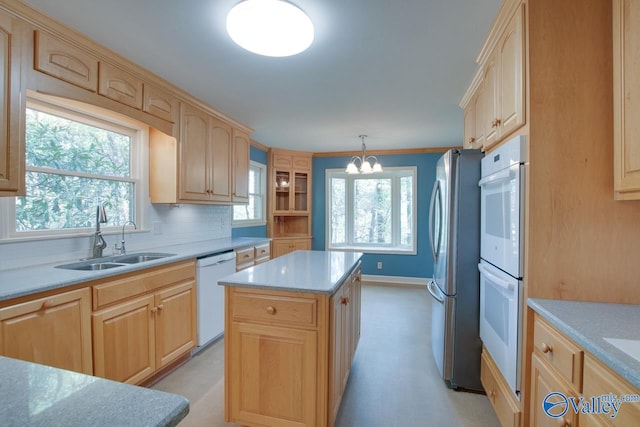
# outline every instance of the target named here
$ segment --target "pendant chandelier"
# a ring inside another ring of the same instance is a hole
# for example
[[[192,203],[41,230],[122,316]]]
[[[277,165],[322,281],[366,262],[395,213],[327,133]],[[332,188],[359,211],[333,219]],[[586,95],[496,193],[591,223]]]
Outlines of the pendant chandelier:
[[[360,135],[362,152],[361,156],[353,156],[346,168],[345,172],[349,174],[368,173],[372,173],[383,172],[382,167],[375,156],[366,156],[366,146],[364,140],[368,135]]]
[[[311,44],[314,38],[314,28],[311,19],[299,8],[288,1],[278,0],[244,0],[234,6],[227,16],[226,23],[227,31],[232,40],[241,47],[253,53],[265,56],[278,57],[283,57],[295,55],[307,49]]]

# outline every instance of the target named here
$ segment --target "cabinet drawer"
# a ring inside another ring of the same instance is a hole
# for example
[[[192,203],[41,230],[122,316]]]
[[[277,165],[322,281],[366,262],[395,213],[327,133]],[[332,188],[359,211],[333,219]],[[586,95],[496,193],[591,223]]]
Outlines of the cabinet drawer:
[[[558,371],[558,373],[577,388],[578,392],[582,392],[582,369],[583,353],[581,349],[564,337],[543,319],[536,315],[534,323],[534,350],[541,358],[545,360]]]
[[[481,381],[489,400],[493,407],[502,427],[520,427],[520,422],[521,412],[515,399],[506,382],[501,376],[497,367],[489,355],[483,349],[481,360]]]
[[[239,271],[249,267],[253,266],[254,262],[254,247],[247,248],[236,250],[236,271]]]
[[[191,280],[195,280],[195,260],[188,261],[171,264],[137,272],[117,276],[96,282],[93,286],[93,309],[96,310],[108,305],[134,296],[143,294],[169,285]]]
[[[266,261],[270,259],[270,243],[265,243],[267,244],[260,245],[255,247],[254,256],[256,265],[257,264],[258,264]]]
[[[233,320],[246,321],[254,321],[305,327],[316,327],[317,323],[317,300],[313,298],[270,295],[265,295],[258,293],[234,290],[233,298],[232,311]]]

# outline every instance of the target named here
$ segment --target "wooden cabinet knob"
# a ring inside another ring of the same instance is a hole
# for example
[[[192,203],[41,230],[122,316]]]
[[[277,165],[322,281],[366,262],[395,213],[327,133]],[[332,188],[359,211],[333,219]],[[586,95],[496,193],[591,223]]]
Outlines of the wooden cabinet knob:
[[[468,142],[470,143],[474,143],[476,140],[476,138],[474,137],[470,137]]]
[[[571,421],[566,419],[563,417],[562,417],[558,419],[558,425],[561,427],[571,427]]]
[[[244,258],[248,258],[251,256],[248,254],[244,254]]]
[[[156,313],[157,311],[157,307],[153,307],[149,310],[153,313]]]
[[[347,297],[341,297],[340,302],[341,300],[341,304],[346,305],[348,304],[349,300]]]
[[[160,310],[164,309],[164,308],[163,304],[161,304],[157,306],[157,309]]]
[[[45,310],[52,307],[54,305],[53,301],[49,300],[45,300],[42,304],[40,308],[40,310]]]
[[[496,392],[494,390],[490,390],[488,394],[489,397],[493,399],[494,398],[496,397]]]
[[[545,343],[541,343],[541,351],[545,354],[554,352],[553,351],[553,347]]]
[[[275,307],[271,306],[268,306],[266,310],[267,313],[271,315],[275,315],[277,311]]]

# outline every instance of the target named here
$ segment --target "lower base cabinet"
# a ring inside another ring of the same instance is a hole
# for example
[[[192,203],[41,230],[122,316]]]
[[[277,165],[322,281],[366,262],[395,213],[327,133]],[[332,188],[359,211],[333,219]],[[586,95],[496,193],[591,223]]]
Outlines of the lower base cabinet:
[[[0,308],[0,355],[92,375],[93,371],[91,340],[91,293],[89,288],[83,288],[45,297],[38,298]]]
[[[332,426],[348,379],[349,372],[360,334],[360,270],[359,265],[332,295],[233,287],[226,287],[225,374],[225,421],[250,426],[285,426],[306,427]]]
[[[293,252],[297,250],[311,250],[311,238],[287,238],[285,239],[279,238],[272,240],[271,257],[274,258]]]
[[[94,304],[99,306],[103,303],[107,306],[94,312],[93,322],[94,374],[100,377],[133,384],[141,382],[194,348],[196,344],[196,308],[195,265],[193,261],[148,270],[141,273],[116,278],[94,286]],[[134,294],[124,298],[125,294]]]

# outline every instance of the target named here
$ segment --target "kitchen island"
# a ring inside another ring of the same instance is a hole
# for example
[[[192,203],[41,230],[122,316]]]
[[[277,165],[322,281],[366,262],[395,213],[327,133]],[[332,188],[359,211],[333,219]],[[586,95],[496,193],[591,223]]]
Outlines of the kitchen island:
[[[360,253],[313,251],[296,251],[224,278],[218,283],[225,286],[225,420],[249,426],[332,426],[340,404],[360,334]]]

